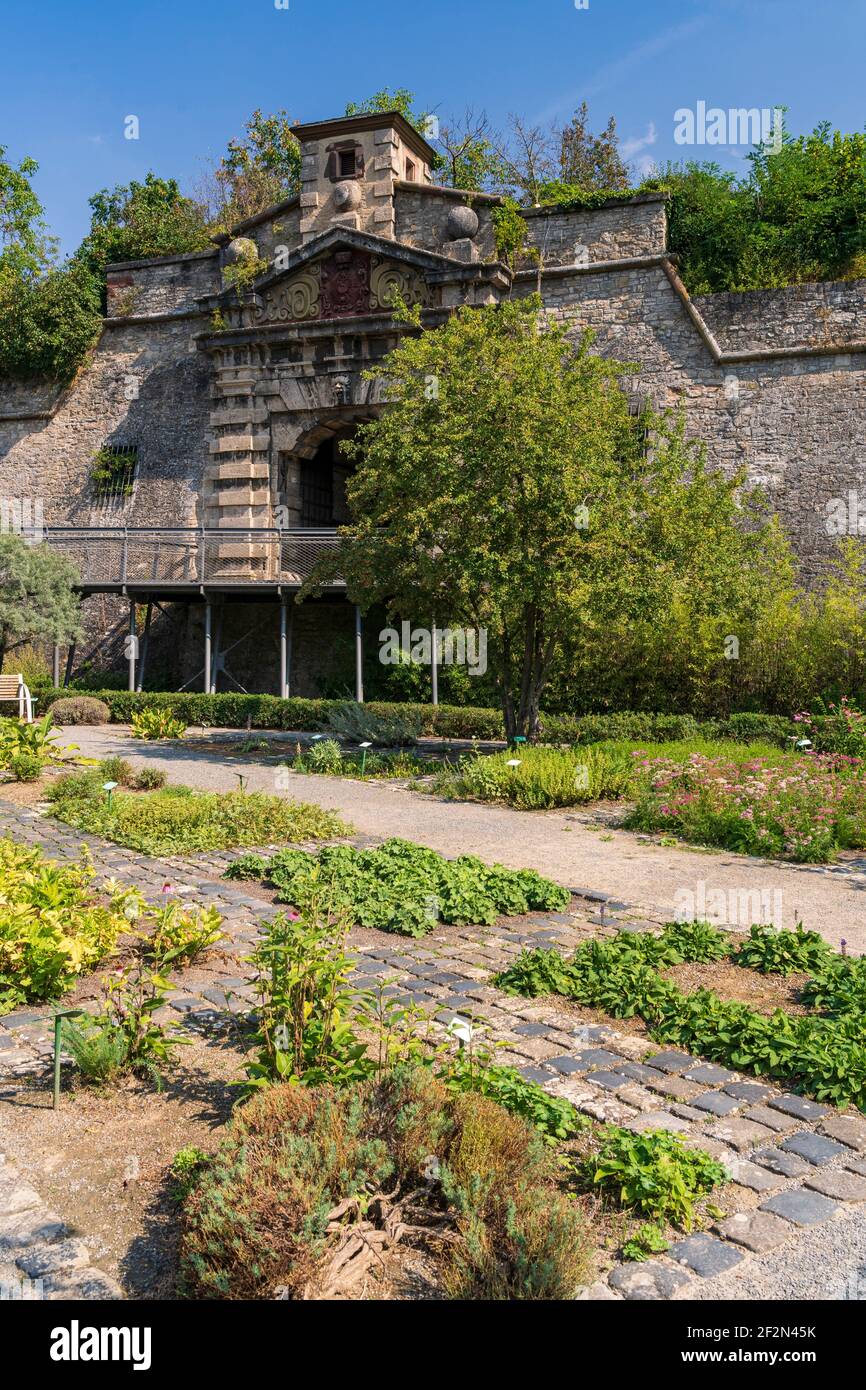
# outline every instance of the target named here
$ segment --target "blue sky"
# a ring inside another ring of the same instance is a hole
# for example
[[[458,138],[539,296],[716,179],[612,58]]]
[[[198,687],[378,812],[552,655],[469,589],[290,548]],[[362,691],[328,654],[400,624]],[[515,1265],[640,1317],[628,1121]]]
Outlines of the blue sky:
[[[636,160],[676,158],[685,152],[674,143],[674,112],[702,101],[721,108],[789,106],[788,127],[798,133],[825,119],[848,131],[866,126],[863,73],[866,44],[866,0],[589,0],[589,9],[576,10],[575,0],[313,0],[288,0],[287,10],[268,0],[43,0],[37,5],[0,0],[5,49],[0,96],[0,141],[15,159],[31,154],[41,165],[36,183],[51,229],[71,251],[88,228],[87,198],[98,189],[142,177],[149,169],[194,185],[206,159],[217,157],[253,109],[286,109],[296,120],[329,117],[384,86],[407,86],[443,117],[470,104],[501,125],[513,109],[540,123],[564,118],[586,97],[594,126],[615,114],[626,150]],[[697,151],[742,168],[743,151]],[[139,116],[140,139],[124,139],[124,118]]]

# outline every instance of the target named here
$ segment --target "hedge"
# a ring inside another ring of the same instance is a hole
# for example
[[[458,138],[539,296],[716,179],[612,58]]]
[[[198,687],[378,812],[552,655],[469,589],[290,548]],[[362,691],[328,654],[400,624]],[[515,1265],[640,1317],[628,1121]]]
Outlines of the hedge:
[[[132,714],[145,708],[166,709],[190,726],[203,724],[210,727],[315,732],[326,726],[329,711],[346,701],[291,698],[284,700],[272,695],[181,693],[163,692],[87,691],[87,695],[107,704],[112,722],[129,724]],[[743,713],[720,720],[700,721],[691,716],[627,712],[581,716],[542,715],[544,737],[551,742],[590,744],[608,739],[621,739],[663,742],[695,738],[729,738],[738,742],[767,741],[783,746],[796,736],[800,726],[782,716]],[[496,709],[422,704],[368,702],[371,712],[386,715],[400,714],[419,721],[422,733],[448,739],[503,740],[504,728],[502,713]],[[39,691],[39,708],[44,711],[55,700],[77,693],[71,689]]]

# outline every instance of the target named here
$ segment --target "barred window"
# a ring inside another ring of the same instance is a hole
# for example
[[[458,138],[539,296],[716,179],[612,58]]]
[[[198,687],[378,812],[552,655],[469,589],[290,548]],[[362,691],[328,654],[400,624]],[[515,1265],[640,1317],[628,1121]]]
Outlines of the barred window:
[[[121,501],[131,495],[137,475],[138,463],[138,446],[126,445],[102,446],[94,457],[90,475],[96,496],[102,502]]]

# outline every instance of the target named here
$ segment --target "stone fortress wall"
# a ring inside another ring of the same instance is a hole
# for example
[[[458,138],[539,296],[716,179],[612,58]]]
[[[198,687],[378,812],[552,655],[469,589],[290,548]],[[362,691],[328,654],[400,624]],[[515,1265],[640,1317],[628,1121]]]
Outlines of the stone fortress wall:
[[[428,281],[427,304],[444,306],[533,293],[540,283],[547,312],[577,332],[594,329],[597,351],[638,365],[625,387],[636,403],[685,408],[689,433],[705,440],[710,462],[762,483],[788,530],[808,577],[821,574],[836,543],[825,522],[832,500],[866,492],[866,411],[866,282],[801,285],[785,289],[689,298],[668,255],[664,197],[653,193],[587,210],[528,209],[528,243],[541,251],[542,263],[516,272],[512,286],[490,267],[495,257],[491,215],[497,199],[432,186],[420,152],[372,125],[354,134],[358,162],[373,180],[357,194],[343,195],[319,153],[334,161],[327,122],[304,140],[305,178],[301,195],[236,229],[268,261],[315,252],[317,240],[342,229],[391,243],[407,274]],[[344,424],[369,415],[369,396],[363,397],[354,320],[319,329],[322,345],[299,372],[289,323],[281,359],[270,327],[264,374],[254,347],[206,351],[229,248],[222,237],[212,251],[111,267],[108,278],[108,310],[99,343],[71,386],[61,390],[49,383],[0,383],[0,498],[37,500],[47,525],[124,526],[270,525],[280,479],[286,486],[285,440],[316,442]],[[133,446],[139,464],[132,494],[107,506],[96,499],[90,477],[95,452],[105,445]],[[367,342],[385,316],[358,322]],[[193,608],[182,621],[193,628],[201,616]],[[103,628],[113,601],[99,602]],[[314,692],[313,676],[293,688]],[[345,611],[333,620],[343,631]]]

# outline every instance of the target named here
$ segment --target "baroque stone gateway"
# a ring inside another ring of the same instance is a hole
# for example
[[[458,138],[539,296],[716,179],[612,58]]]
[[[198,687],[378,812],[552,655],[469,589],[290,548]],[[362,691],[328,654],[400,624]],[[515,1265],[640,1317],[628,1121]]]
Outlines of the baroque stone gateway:
[[[390,314],[393,293],[421,307],[425,326],[434,327],[458,306],[489,304],[541,290],[546,311],[575,331],[596,330],[596,350],[639,365],[627,384],[632,409],[684,406],[690,432],[706,440],[711,462],[762,483],[793,540],[807,576],[820,574],[843,527],[861,534],[859,497],[866,501],[866,282],[807,284],[784,289],[690,298],[668,252],[665,196],[656,192],[615,199],[591,210],[526,209],[528,245],[541,252],[541,265],[512,271],[497,259],[491,215],[499,199],[434,185],[432,148],[397,113],[353,116],[295,127],[302,147],[301,194],[242,223],[207,251],[109,266],[107,312],[98,346],[71,386],[0,383],[0,492],[6,515],[38,517],[48,542],[70,554],[81,572],[89,634],[67,666],[107,666],[123,654],[125,632],[131,679],[140,684],[148,668],[167,684],[315,694],[349,662],[361,628],[338,584],[319,599],[295,606],[293,597],[347,515],[345,489],[349,466],[338,445],[383,407],[376,388],[362,373],[396,344],[403,329]]]

